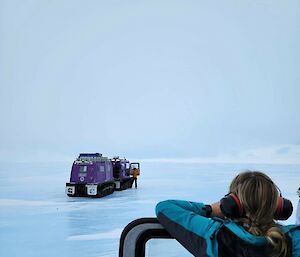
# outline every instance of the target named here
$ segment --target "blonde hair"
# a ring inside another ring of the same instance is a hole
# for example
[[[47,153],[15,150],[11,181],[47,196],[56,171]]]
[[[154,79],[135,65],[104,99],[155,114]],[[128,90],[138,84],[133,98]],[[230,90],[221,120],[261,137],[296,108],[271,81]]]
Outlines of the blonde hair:
[[[258,171],[248,171],[241,173],[233,179],[229,189],[230,193],[234,193],[239,199],[244,210],[244,217],[236,219],[237,222],[245,227],[252,235],[265,236],[273,248],[272,255],[274,257],[286,257],[288,253],[288,248],[286,236],[282,232],[279,227],[274,221],[274,216],[277,207],[278,193],[278,188],[266,174]]]

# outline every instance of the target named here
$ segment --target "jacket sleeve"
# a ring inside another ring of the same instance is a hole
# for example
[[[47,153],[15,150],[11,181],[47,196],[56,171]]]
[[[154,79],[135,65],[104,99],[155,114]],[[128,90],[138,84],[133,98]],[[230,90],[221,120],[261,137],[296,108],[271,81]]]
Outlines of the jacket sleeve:
[[[212,247],[211,237],[220,226],[220,223],[212,219],[205,217],[206,213],[204,204],[200,203],[178,200],[167,200],[157,204],[156,209],[156,214],[159,221],[167,231],[191,253],[195,256],[211,256]]]

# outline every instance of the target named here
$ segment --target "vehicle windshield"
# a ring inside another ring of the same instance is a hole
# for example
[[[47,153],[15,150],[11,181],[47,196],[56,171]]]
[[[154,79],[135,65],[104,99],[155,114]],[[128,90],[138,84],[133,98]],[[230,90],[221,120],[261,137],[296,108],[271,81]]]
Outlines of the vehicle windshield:
[[[79,168],[79,172],[82,173],[86,173],[87,172],[87,168],[89,168],[85,165],[83,166],[82,164]]]

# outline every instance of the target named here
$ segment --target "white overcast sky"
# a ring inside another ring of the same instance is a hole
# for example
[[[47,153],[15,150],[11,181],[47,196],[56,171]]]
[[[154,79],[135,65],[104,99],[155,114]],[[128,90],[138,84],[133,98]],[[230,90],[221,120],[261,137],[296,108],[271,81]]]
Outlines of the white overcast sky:
[[[55,0],[0,0],[0,148],[1,160],[29,160],[35,158],[59,159],[63,156],[75,156],[80,152],[101,152],[105,155],[131,156],[138,158],[212,158],[223,155],[235,156],[253,149],[275,149],[278,154],[286,154],[296,149],[300,161],[300,82],[300,1],[259,0],[197,1],[187,0],[173,1]]]

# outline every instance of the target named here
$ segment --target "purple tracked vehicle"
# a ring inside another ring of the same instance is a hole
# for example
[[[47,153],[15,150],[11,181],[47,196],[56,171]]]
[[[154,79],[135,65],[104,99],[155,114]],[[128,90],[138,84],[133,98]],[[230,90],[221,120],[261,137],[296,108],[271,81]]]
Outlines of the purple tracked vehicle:
[[[95,153],[82,153],[73,163],[70,178],[70,182],[66,184],[66,194],[71,197],[74,196],[79,196],[102,197],[111,194],[114,192],[116,186],[114,181],[113,172],[113,168],[112,163],[110,159],[101,155],[103,154]]]
[[[113,174],[115,181],[116,187],[115,189],[119,191],[131,188],[134,180],[132,176],[133,174],[133,169],[136,168],[138,169],[138,173],[140,171],[140,167],[139,163],[131,163],[127,160],[124,158],[125,159],[121,159],[118,157],[113,157],[111,160],[113,168]]]

